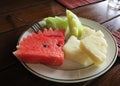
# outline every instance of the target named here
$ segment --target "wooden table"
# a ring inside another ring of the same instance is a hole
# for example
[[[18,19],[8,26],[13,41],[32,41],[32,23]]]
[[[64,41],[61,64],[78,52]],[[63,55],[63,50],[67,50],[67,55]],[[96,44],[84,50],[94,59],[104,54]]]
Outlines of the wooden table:
[[[80,86],[84,85],[93,86],[120,86],[120,67],[119,62],[120,64],[120,60],[119,56],[118,58],[114,65],[110,70],[103,75],[91,81],[86,82],[69,84],[52,82],[38,77],[31,73],[26,69],[21,64],[15,57],[12,53],[14,51],[19,37],[22,33],[24,31],[27,29],[27,26],[24,26],[26,25],[15,20],[16,26],[13,27],[13,25],[9,23],[9,22],[6,18],[7,15],[14,14],[20,17],[28,22],[34,21],[38,21],[46,17],[50,16],[61,15],[65,15],[66,8],[61,5],[55,1],[53,0],[1,0],[0,5],[0,82],[1,80],[0,84],[4,86],[51,86],[49,85],[56,86]],[[103,25],[109,29],[110,31],[114,31],[118,29],[120,29],[120,11],[117,11],[109,9],[107,5],[107,1],[101,1],[103,2],[96,3],[81,7],[76,8],[71,10],[73,12],[78,16],[90,19],[95,21]]]

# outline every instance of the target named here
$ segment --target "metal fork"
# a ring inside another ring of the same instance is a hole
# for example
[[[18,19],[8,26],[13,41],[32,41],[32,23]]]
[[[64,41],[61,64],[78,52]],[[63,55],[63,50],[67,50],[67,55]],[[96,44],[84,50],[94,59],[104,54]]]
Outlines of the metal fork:
[[[39,30],[43,30],[42,29],[41,25],[37,22],[35,22],[31,27],[34,31],[36,34]]]
[[[32,28],[35,33],[36,33],[40,30],[43,30],[41,25],[37,22],[33,22],[29,23],[24,20],[21,18],[13,14],[9,15],[6,17],[10,19],[14,18],[19,21]]]

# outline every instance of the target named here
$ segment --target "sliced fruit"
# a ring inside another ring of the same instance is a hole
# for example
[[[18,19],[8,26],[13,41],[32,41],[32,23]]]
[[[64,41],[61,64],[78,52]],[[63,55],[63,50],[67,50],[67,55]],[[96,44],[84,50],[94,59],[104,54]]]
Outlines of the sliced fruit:
[[[50,28],[50,27],[54,29],[59,29],[57,28],[62,29],[66,29],[68,27],[67,20],[66,18],[63,18],[55,16],[56,17],[48,17],[44,19],[46,23],[46,27],[49,28]]]
[[[92,29],[88,27],[83,26],[83,31],[81,37],[81,39],[83,39],[88,36],[95,34],[95,30]]]
[[[80,46],[80,40],[76,39],[78,38],[74,36],[71,36],[68,40],[66,44],[63,46],[63,50],[65,54],[65,57],[80,64],[84,66],[88,66],[88,65],[92,64],[92,62],[89,58],[89,57],[84,54],[86,53],[81,52],[81,50],[79,46]]]
[[[80,38],[82,34],[82,29],[83,31],[82,26],[82,25],[78,17],[72,12],[68,10],[66,10],[67,20],[68,18],[68,24],[70,31],[70,33],[78,38]]]
[[[80,47],[82,51],[86,52],[86,53],[92,60],[95,64],[97,66],[101,65],[105,60],[106,59],[107,47],[108,46],[106,41],[104,37],[102,32],[101,31],[97,31],[96,33],[85,38],[81,40],[81,44]]]
[[[64,52],[62,51],[62,47],[64,44],[64,36],[63,31],[59,30],[55,31],[52,31],[52,29],[48,30],[47,30],[44,32],[39,31],[38,34],[32,33],[32,35],[25,37],[27,38],[23,38],[23,40],[19,42],[19,45],[17,46],[17,50],[14,52],[13,52],[16,57],[22,61],[26,63],[32,63],[37,64],[39,63],[51,66],[58,66],[62,65],[62,64],[64,60]],[[55,33],[61,33],[61,35],[58,34],[58,35]],[[53,33],[50,33],[51,32]]]
[[[64,29],[65,31],[65,37],[67,40],[70,34],[68,26],[67,18],[63,18],[56,16],[54,17],[48,17],[44,19],[46,23],[46,26],[47,28],[51,28],[55,30],[56,29]]]

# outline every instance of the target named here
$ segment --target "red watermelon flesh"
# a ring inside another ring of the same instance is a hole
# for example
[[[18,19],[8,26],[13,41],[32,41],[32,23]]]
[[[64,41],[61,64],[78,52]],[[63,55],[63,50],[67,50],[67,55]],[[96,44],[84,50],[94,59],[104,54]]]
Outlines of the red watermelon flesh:
[[[30,35],[25,38],[23,38],[23,40],[19,42],[19,46],[18,44],[17,49],[14,53],[15,56],[22,61],[26,63],[35,63],[33,64],[41,63],[47,65],[54,66],[58,66],[62,65],[62,64],[64,60],[64,51],[63,53],[62,48],[64,44],[64,32],[61,30],[53,31],[52,30],[52,29],[47,30],[46,28],[45,31],[46,32],[43,32],[39,31],[38,34],[32,33],[32,35]],[[60,33],[63,35],[58,34]],[[56,34],[57,35],[54,35],[52,34]],[[52,33],[50,32],[52,31]],[[57,34],[56,33],[57,31]]]
[[[56,37],[54,38],[60,41],[59,42],[58,44],[63,44],[61,46],[65,45],[64,44],[64,39],[63,41],[64,38],[62,37],[65,37],[65,29],[60,29],[62,30],[57,29],[53,31],[53,29],[51,27],[48,31],[48,29],[44,29],[43,34],[48,37],[54,37],[52,38]]]
[[[64,37],[65,33],[65,30],[63,29],[61,30],[57,29],[53,31],[51,27],[49,30],[45,29],[44,29],[43,33],[45,36],[54,37]]]

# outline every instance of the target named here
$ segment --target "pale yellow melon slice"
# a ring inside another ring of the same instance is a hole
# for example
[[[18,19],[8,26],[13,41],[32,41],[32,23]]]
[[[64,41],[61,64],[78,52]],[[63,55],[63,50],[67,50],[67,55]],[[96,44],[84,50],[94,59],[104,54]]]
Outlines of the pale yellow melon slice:
[[[80,40],[76,39],[78,38],[74,36],[71,36],[63,47],[63,52],[64,50],[65,57],[71,60],[80,64],[84,66],[87,66],[93,63],[91,59],[87,56],[86,55],[85,53],[81,52],[79,45],[80,47]]]
[[[81,34],[81,39],[83,39],[88,36],[95,34],[95,30],[92,29],[88,27],[84,26],[83,29],[82,36]]]
[[[80,47],[82,50],[82,52],[86,52],[86,53],[92,60],[95,64],[96,65],[98,66],[104,62],[106,58],[107,48],[108,45],[107,44],[106,40],[104,39],[104,35],[101,31],[97,31],[96,33],[85,38],[81,40],[81,44]]]

